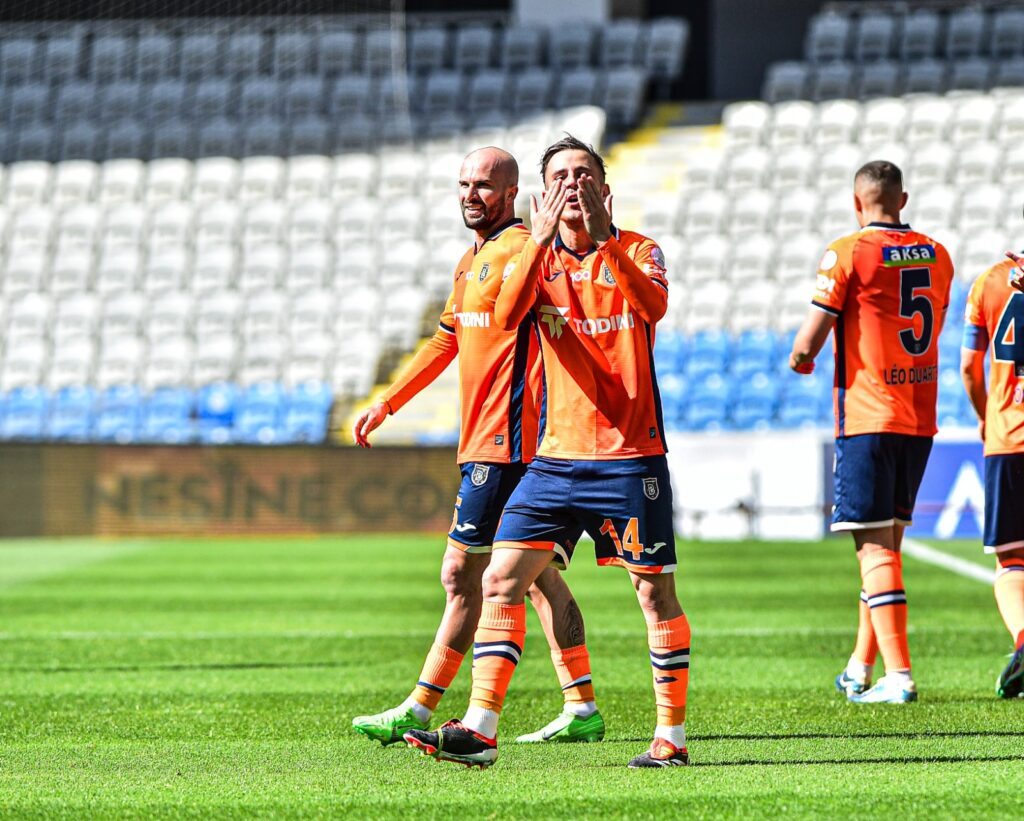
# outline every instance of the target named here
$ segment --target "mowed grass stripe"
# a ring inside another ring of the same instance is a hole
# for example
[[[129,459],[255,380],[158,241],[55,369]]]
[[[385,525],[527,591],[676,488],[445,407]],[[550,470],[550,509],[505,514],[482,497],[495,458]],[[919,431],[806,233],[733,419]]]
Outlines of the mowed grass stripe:
[[[350,733],[350,716],[396,704],[411,688],[444,603],[436,578],[444,540],[438,537],[361,537],[357,538],[149,540],[129,552],[18,581],[0,591],[0,809],[13,817],[287,817],[451,818],[453,813],[499,818],[600,817],[647,818],[785,814],[794,817],[883,813],[1007,817],[1020,800],[1023,703],[1000,702],[991,689],[1009,643],[986,586],[908,558],[906,583],[911,598],[912,648],[922,701],[904,708],[859,708],[838,697],[830,683],[852,647],[859,587],[855,560],[846,539],[813,544],[681,544],[679,592],[695,626],[689,730],[694,766],[684,771],[635,773],[622,765],[648,742],[654,717],[643,624],[625,573],[595,568],[585,548],[567,576],[587,620],[598,697],[609,724],[609,740],[599,745],[518,748],[506,741],[551,719],[561,703],[540,628],[531,615],[526,648],[503,719],[501,758],[487,773],[434,764],[406,749],[382,748]],[[462,713],[470,687],[467,663],[442,703],[437,720]],[[0,542],[0,563],[26,560],[25,542],[14,553]],[[38,568],[53,547],[44,543],[29,560]]]

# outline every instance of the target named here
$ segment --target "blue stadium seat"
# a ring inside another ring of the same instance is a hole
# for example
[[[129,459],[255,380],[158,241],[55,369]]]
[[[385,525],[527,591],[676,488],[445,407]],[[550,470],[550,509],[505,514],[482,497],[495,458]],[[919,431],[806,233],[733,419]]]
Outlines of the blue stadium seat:
[[[814,374],[808,375],[791,374],[783,380],[778,412],[778,423],[780,427],[789,428],[828,426],[830,408],[829,401],[831,394],[831,379],[824,376],[816,370]]]
[[[235,419],[234,430],[234,441],[252,444],[273,444],[281,442],[283,438],[283,431],[281,424],[285,406],[285,394],[281,386],[271,383],[261,383],[248,388],[240,401]]]
[[[83,386],[73,386],[62,389],[54,396],[47,425],[47,436],[52,439],[68,441],[85,441],[89,439],[92,428],[96,396],[94,388]]]
[[[656,371],[659,376],[671,373],[681,372],[685,366],[688,352],[688,341],[685,335],[676,331],[666,330],[657,332],[655,341],[654,354]]]
[[[192,441],[195,437],[195,427],[193,419],[193,410],[195,403],[195,394],[188,388],[168,388],[156,389],[144,403],[143,420],[140,437],[145,440],[170,444],[180,444]]]
[[[282,437],[283,441],[316,443],[323,442],[326,437],[330,411],[333,399],[329,384],[320,382],[309,382],[297,386],[289,395],[283,423]]]
[[[690,430],[719,430],[729,427],[728,417],[731,397],[728,383],[718,374],[712,374],[694,386],[690,393],[690,399],[685,414],[685,427]]]
[[[197,401],[198,435],[199,441],[205,444],[226,444],[233,440],[233,427],[239,401],[239,388],[231,383],[216,383],[202,387],[199,391]]]
[[[736,348],[731,360],[731,372],[738,380],[745,380],[755,374],[768,373],[777,369],[778,361],[781,357],[778,352],[778,338],[768,330],[748,330],[741,334],[737,343]]]
[[[37,440],[43,436],[50,397],[47,390],[33,386],[13,389],[4,399],[4,409],[2,421],[0,425],[0,439],[16,439]]]
[[[98,411],[93,426],[93,438],[106,442],[133,443],[137,441],[141,416],[142,400],[140,388],[133,386],[114,386],[106,390],[100,398]]]
[[[690,353],[685,370],[685,375],[692,379],[699,379],[709,374],[720,374],[725,370],[730,354],[732,346],[732,341],[729,335],[723,330],[717,329],[698,332],[693,338]]]
[[[659,373],[658,380],[659,391],[662,403],[663,415],[666,427],[671,430],[679,429],[685,422],[684,417],[689,398],[689,389],[687,380],[677,372],[666,373]]]
[[[734,427],[739,430],[764,430],[771,426],[776,412],[779,391],[778,381],[763,373],[756,373],[739,388],[733,404],[733,412],[732,416]]]

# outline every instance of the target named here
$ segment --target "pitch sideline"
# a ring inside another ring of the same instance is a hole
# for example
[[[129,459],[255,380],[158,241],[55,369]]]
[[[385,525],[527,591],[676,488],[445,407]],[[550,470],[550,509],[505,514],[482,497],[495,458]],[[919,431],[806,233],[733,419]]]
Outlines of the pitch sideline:
[[[913,558],[945,569],[956,574],[990,585],[994,583],[995,577],[995,571],[983,567],[977,564],[957,557],[932,547],[912,538],[904,538],[902,544],[902,551]]]

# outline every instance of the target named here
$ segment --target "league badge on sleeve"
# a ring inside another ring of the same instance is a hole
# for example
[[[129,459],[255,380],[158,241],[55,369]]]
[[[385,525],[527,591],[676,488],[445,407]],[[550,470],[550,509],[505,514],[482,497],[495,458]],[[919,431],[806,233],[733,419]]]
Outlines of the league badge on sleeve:
[[[656,500],[659,496],[659,487],[657,477],[643,478],[643,487],[645,496],[650,500]]]
[[[479,464],[475,464],[471,476],[471,481],[474,486],[482,486],[486,483],[489,473],[490,465]]]
[[[660,270],[661,274],[667,270],[666,262],[663,251],[659,246],[655,245],[651,250],[650,254],[653,262]]]

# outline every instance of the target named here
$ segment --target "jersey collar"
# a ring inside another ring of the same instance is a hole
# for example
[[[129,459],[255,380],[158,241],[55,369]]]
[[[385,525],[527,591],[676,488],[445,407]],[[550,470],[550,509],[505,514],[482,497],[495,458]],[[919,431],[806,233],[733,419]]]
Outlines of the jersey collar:
[[[474,253],[479,253],[485,243],[501,236],[505,231],[514,226],[523,224],[523,220],[519,218],[513,218],[498,227],[489,235],[485,238],[484,242],[478,248],[474,243]]]
[[[911,226],[906,223],[892,223],[880,221],[874,221],[865,226],[863,230],[872,229],[879,229],[884,230],[905,232],[911,230]]]
[[[554,244],[555,250],[562,250],[574,257],[579,261],[582,261],[597,250],[596,244],[591,250],[585,254],[578,254],[563,243],[560,234],[556,234]],[[617,241],[620,237],[620,233],[618,228],[612,223],[611,228],[612,234]]]

